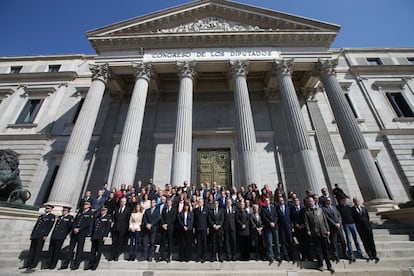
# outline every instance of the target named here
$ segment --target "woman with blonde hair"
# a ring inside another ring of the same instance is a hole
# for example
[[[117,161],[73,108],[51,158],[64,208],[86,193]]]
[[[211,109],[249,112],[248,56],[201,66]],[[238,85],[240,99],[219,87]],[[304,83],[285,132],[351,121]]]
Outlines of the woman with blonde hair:
[[[135,260],[138,249],[139,241],[140,239],[141,227],[144,211],[143,213],[143,208],[140,204],[136,205],[131,214],[129,224],[130,237],[129,254],[129,261],[133,261]]]

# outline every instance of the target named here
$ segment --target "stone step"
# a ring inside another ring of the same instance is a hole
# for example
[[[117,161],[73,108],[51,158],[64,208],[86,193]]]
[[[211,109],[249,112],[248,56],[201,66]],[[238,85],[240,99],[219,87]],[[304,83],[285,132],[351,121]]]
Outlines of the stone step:
[[[75,275],[88,275],[92,274],[107,275],[112,275],[116,272],[126,275],[141,275],[145,276],[166,275],[194,275],[195,271],[199,275],[274,275],[279,275],[294,276],[301,275],[305,276],[310,275],[326,275],[326,272],[322,273],[316,270],[316,264],[307,262],[305,264],[299,263],[295,264],[283,262],[280,266],[278,263],[269,264],[268,262],[258,262],[252,261],[246,262],[210,263],[208,262],[203,264],[194,262],[182,263],[173,261],[170,263],[126,262],[128,261],[110,262],[103,261],[95,272],[83,270],[84,264],[82,263],[79,270],[77,270]],[[381,261],[377,264],[372,262],[368,263],[359,259],[357,262],[350,264],[344,261],[333,265],[336,271],[336,275],[355,275],[390,276],[397,275],[406,276],[411,275],[409,267],[414,265],[414,260],[410,260],[407,266],[400,266],[391,269],[389,261]],[[75,272],[70,270],[41,270],[39,266],[36,270],[36,275],[73,275]],[[1,275],[15,275],[22,273],[16,267],[4,266],[3,261],[0,261],[0,265],[2,265]]]
[[[405,241],[383,241],[379,242],[375,242],[377,251],[380,251],[386,249],[414,249],[414,241],[407,242]]]
[[[410,235],[406,234],[391,235],[389,234],[382,234],[380,235],[376,235],[375,234],[374,239],[376,242],[389,241],[410,241]]]

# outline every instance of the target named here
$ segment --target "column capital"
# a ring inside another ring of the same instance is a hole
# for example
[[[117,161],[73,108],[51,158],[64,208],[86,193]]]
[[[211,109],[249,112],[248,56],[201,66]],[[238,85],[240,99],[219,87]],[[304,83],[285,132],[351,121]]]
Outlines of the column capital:
[[[274,68],[277,74],[278,73],[287,74],[291,75],[292,73],[293,66],[294,62],[294,59],[292,58],[290,59],[275,59],[274,62]]]
[[[134,62],[133,61],[132,66],[134,70],[134,74],[136,79],[143,78],[149,81],[152,76],[152,64],[150,63],[138,62]]]
[[[336,74],[335,69],[335,68],[338,64],[338,59],[318,59],[317,68],[320,73],[332,74]]]
[[[196,62],[194,61],[184,61],[180,62],[177,62],[177,66],[179,71],[180,77],[181,78],[185,77],[189,77],[193,80],[196,75]]]
[[[246,77],[248,73],[249,61],[247,60],[231,60],[230,63],[231,67],[231,71],[233,75],[242,75],[245,77]]]
[[[100,80],[106,84],[108,79],[111,77],[110,71],[108,63],[104,63],[106,64],[95,65],[97,64],[92,64],[89,66],[92,73],[92,80]]]

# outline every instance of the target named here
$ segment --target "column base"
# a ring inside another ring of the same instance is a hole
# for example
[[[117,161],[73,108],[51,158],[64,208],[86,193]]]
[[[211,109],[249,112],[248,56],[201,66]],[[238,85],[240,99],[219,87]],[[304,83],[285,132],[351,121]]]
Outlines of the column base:
[[[376,199],[366,202],[364,202],[364,204],[368,209],[369,211],[374,212],[381,212],[399,209],[398,205],[396,205],[394,201],[390,199],[386,198],[381,198],[383,199]]]

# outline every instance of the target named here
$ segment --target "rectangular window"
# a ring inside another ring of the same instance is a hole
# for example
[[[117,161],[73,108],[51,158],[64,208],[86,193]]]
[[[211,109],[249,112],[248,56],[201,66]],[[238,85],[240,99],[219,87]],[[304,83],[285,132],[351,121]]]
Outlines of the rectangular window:
[[[398,117],[414,117],[414,113],[409,105],[407,101],[401,92],[396,92],[390,93],[392,92],[387,92],[386,95]]]
[[[367,61],[368,65],[376,66],[378,65],[382,65],[382,62],[380,58],[367,58]]]
[[[16,122],[18,124],[29,124],[33,123],[39,111],[43,101],[42,99],[29,99],[26,103]]]
[[[358,113],[357,113],[353,104],[350,98],[348,93],[346,93],[344,94],[347,101],[353,113],[355,118],[358,118]]]
[[[61,66],[62,65],[49,65],[48,68],[48,72],[58,72]]]
[[[408,62],[413,65],[414,65],[414,57],[411,57],[407,58]]]
[[[79,115],[81,109],[84,103],[85,98],[82,98],[77,105],[77,108],[74,116],[72,122],[73,124],[77,122],[76,121]]]
[[[22,71],[22,66],[11,66],[10,74],[16,74],[20,73],[21,69]]]

